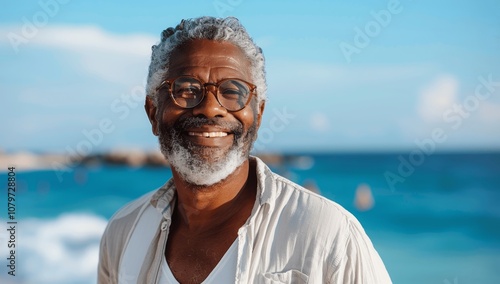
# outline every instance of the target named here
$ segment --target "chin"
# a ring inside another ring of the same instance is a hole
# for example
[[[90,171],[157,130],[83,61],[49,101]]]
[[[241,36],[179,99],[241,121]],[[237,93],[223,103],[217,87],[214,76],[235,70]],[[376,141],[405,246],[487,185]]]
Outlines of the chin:
[[[221,182],[224,180],[237,170],[245,160],[245,157],[241,151],[233,150],[226,154],[221,156],[216,155],[208,156],[203,155],[203,157],[193,155],[189,155],[189,157],[184,156],[181,152],[177,152],[172,155],[173,160],[171,164],[179,175],[187,182],[199,186],[210,186]],[[214,149],[210,149],[207,154],[213,152]]]
[[[192,157],[196,157],[198,159],[207,161],[208,163],[215,162],[225,159],[229,154],[233,147],[229,148],[212,147],[202,146],[198,146],[190,145],[187,149]]]

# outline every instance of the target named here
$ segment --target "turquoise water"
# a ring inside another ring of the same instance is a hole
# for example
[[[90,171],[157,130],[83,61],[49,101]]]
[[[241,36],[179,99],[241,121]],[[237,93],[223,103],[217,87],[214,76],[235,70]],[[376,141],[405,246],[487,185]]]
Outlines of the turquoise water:
[[[500,283],[500,161],[500,153],[478,154],[442,154],[429,156],[413,165],[413,172],[404,176],[397,170],[401,165],[401,158],[409,161],[409,154],[315,154],[286,159],[282,165],[272,165],[272,169],[300,184],[312,179],[324,196],[337,202],[353,213],[361,222],[383,259],[395,283],[461,283]],[[168,169],[150,168],[135,168],[101,165],[88,168],[80,167],[62,175],[63,180],[59,181],[54,171],[17,172],[17,213],[18,227],[17,274],[16,278],[6,276],[5,261],[7,254],[6,244],[2,241],[0,250],[1,256],[0,283],[95,283],[95,270],[98,242],[107,220],[118,208],[141,195],[162,185],[171,175]],[[367,211],[358,211],[354,205],[355,190],[361,183],[370,186],[375,202],[374,207]],[[387,172],[399,175],[403,181],[391,185],[387,180]],[[1,205],[0,210],[7,212],[6,206]],[[1,174],[0,179],[6,180],[6,174]]]

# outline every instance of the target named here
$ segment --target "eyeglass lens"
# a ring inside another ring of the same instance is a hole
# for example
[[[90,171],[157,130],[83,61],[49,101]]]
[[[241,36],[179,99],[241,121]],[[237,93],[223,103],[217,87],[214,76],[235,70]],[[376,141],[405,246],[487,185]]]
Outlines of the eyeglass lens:
[[[250,95],[250,90],[248,84],[238,79],[226,79],[218,83],[217,98],[220,104],[227,109],[231,111],[241,110],[246,104]],[[180,77],[173,82],[172,91],[172,97],[179,106],[186,108],[192,108],[199,104],[203,99],[203,92],[204,86],[198,79],[189,77]]]

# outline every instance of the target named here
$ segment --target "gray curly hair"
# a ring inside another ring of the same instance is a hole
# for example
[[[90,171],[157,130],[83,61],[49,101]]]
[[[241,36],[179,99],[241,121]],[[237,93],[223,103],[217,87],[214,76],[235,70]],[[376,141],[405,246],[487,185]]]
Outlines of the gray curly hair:
[[[237,18],[232,17],[222,18],[209,17],[205,16],[181,21],[181,23],[174,28],[170,27],[163,31],[161,35],[161,41],[157,44],[152,46],[152,53],[146,88],[146,93],[152,100],[155,105],[157,104],[156,89],[161,83],[165,75],[168,71],[169,59],[172,52],[175,48],[190,40],[197,39],[205,39],[230,42],[239,47],[251,62],[251,73],[253,82],[257,87],[257,102],[259,103],[266,98],[267,87],[265,75],[265,61],[261,47],[257,46]]]

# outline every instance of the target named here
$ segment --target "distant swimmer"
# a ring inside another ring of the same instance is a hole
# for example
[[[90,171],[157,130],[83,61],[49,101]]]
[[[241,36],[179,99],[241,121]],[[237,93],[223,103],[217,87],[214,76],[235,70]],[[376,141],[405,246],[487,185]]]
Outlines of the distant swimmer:
[[[366,184],[360,184],[357,188],[356,190],[354,203],[356,208],[360,211],[366,211],[372,209],[374,205],[374,200],[370,186]]]

